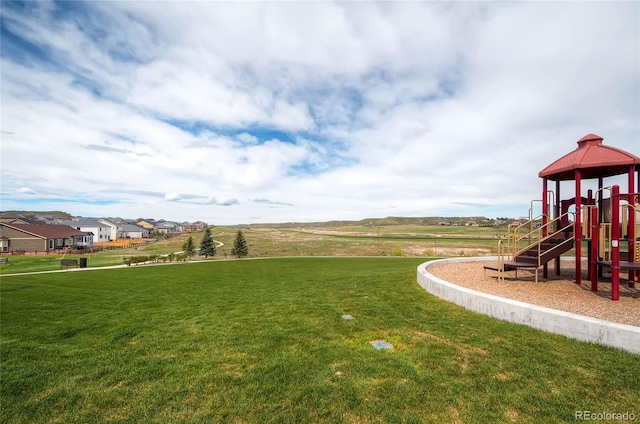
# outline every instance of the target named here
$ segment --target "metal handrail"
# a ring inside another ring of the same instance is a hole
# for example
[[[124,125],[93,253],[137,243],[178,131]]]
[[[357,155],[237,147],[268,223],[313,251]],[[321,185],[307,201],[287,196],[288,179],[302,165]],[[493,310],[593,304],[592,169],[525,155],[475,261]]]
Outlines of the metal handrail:
[[[562,233],[571,231],[574,235],[565,240],[573,240],[575,237],[575,212],[566,212],[566,213],[534,228],[534,224],[545,221],[544,219],[546,215],[542,214],[526,222],[519,224],[509,224],[505,249],[505,240],[498,240],[498,281],[504,281],[504,269],[507,256],[511,262],[520,254],[525,252],[535,247],[537,251],[537,267],[541,266],[540,260],[542,253],[542,243],[547,240],[555,238]],[[572,216],[574,220],[568,219],[569,224],[562,227],[558,224],[563,220]],[[521,230],[527,227],[530,229],[527,233],[520,235]],[[526,247],[520,248],[521,243],[526,240],[527,242]],[[557,245],[546,251],[552,251],[558,247]],[[554,226],[559,229],[553,230]],[[537,280],[537,269],[536,271],[536,282]]]
[[[583,205],[582,207],[583,209],[581,222],[582,226],[581,232],[582,230],[583,239],[592,239],[593,233],[592,235],[591,216],[591,212],[593,208],[597,207],[597,205]]]
[[[527,234],[530,242],[532,241],[530,235],[534,233],[532,229],[535,222],[543,222],[546,215],[542,214],[521,224],[510,224],[508,227],[508,244],[507,251],[510,253],[514,252],[519,244],[525,237],[522,237],[519,235],[522,228],[526,227],[530,228]]]
[[[599,239],[598,256],[600,260],[607,261],[611,261],[612,251],[612,223],[608,222],[601,222],[599,228]],[[640,211],[640,204],[634,204],[626,203],[620,205],[622,211],[626,211],[629,213],[635,213]],[[640,245],[632,240],[628,240],[630,246],[634,242],[634,255],[628,259],[632,262],[640,262],[640,256],[638,256]],[[621,230],[620,235],[625,237],[625,226],[626,224],[625,213],[623,212],[621,222]],[[639,224],[634,221],[635,226]],[[637,233],[634,237],[638,237]]]
[[[599,236],[599,240],[598,255],[601,260],[606,261],[611,261],[611,247],[612,231],[612,227],[611,223],[601,223],[599,229],[600,233]]]
[[[504,261],[505,263],[504,256],[504,245],[503,240],[499,240],[498,243],[497,256],[498,254],[498,282],[504,282],[504,273],[505,275],[504,266]]]
[[[626,228],[629,222],[631,214],[637,215],[640,211],[640,203],[630,204],[632,203],[625,203],[620,205],[622,212],[621,217],[622,215],[622,227],[621,236],[626,237],[628,234],[628,228]],[[634,224],[638,226],[638,222],[634,219]],[[637,237],[640,236],[639,234],[633,234]]]
[[[544,225],[537,228],[529,234],[525,234],[521,238],[517,240],[518,242],[528,238],[529,240],[533,239],[532,235],[534,234],[538,237],[535,237],[536,241],[535,243],[530,242],[526,247],[513,251],[509,252],[512,259],[521,254],[534,247],[537,247],[538,255],[538,266],[542,265],[539,263],[541,252],[541,243],[547,240],[553,238],[559,234],[574,228],[574,223],[571,222],[567,225],[544,236],[543,230],[546,228],[548,230],[554,226],[556,222],[560,222],[564,218],[573,215],[575,221],[575,212],[566,212],[566,213],[548,222]]]

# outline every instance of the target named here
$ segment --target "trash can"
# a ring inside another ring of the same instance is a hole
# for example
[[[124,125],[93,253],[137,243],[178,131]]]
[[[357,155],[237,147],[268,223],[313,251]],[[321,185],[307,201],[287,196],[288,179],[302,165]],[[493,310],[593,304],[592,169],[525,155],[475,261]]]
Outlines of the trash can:
[[[87,268],[87,257],[80,257],[79,260],[79,268]]]

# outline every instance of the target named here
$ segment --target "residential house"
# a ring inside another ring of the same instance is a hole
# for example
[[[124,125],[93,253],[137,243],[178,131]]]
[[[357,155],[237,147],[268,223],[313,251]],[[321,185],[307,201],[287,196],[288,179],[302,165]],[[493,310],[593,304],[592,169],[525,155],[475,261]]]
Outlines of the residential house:
[[[140,226],[132,224],[121,224],[118,228],[118,238],[131,239],[136,239],[149,238],[150,234],[149,230]]]
[[[40,219],[32,215],[28,215],[12,213],[8,213],[2,212],[4,213],[0,213],[0,222],[12,224],[42,224],[47,223]]]
[[[155,220],[149,219],[138,219],[136,223],[136,225],[137,225],[146,229],[151,233],[157,230],[157,223]]]
[[[106,225],[110,227],[110,235],[109,233],[110,240],[116,240],[118,237],[118,226],[116,223],[106,219],[98,219],[98,222],[102,224]]]
[[[4,236],[0,236],[0,253],[9,252],[10,239],[8,237]]]
[[[206,223],[202,221],[197,221],[193,223],[190,223],[186,221],[181,224],[185,232],[199,232],[203,230],[203,229],[207,227]]]
[[[112,240],[111,233],[112,229],[110,225],[105,224],[101,222],[97,219],[76,219],[74,220],[61,222],[61,224],[67,225],[81,231],[93,233],[94,237],[94,243],[101,242],[107,242]]]
[[[157,221],[157,228],[158,232],[165,234],[175,234],[184,232],[184,229],[182,225],[171,221]]]
[[[0,250],[3,252],[13,252],[17,251],[32,252],[44,252],[60,250],[67,248],[81,248],[93,246],[93,234],[83,231],[78,230],[67,225],[45,224],[14,224],[0,223]]]
[[[6,215],[4,214],[0,216],[0,222],[4,223],[13,224],[32,224],[25,218],[12,215]]]
[[[41,223],[46,224],[61,224],[62,221],[67,220],[72,217],[67,218],[63,218],[58,216],[49,215],[45,215],[37,214],[39,215],[34,215],[34,219],[41,221]]]

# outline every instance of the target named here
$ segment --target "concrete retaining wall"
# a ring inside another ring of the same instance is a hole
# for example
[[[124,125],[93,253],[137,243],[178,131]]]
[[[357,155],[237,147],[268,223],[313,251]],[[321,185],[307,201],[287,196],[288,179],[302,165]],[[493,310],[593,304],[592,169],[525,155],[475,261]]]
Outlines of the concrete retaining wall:
[[[545,331],[562,335],[580,340],[613,347],[634,353],[640,354],[640,327],[615,323],[529,304],[476,291],[447,282],[431,274],[427,269],[431,266],[448,262],[471,261],[496,261],[497,257],[473,257],[438,260],[424,263],[419,266],[417,272],[417,277],[419,285],[430,293],[471,310],[503,320],[528,326]]]

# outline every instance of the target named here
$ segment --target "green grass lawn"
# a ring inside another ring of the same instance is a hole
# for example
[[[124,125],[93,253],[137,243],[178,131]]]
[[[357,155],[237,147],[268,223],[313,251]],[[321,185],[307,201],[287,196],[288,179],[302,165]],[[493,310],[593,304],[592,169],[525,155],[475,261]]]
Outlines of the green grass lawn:
[[[0,396],[0,421],[8,423],[173,422],[287,423],[452,422],[574,422],[575,410],[640,413],[640,371],[638,356],[500,321],[468,311],[427,294],[416,284],[416,268],[421,258],[282,258],[276,259],[226,261],[9,277],[1,278],[0,341],[2,365]],[[375,350],[369,342],[383,339],[394,345],[394,350]],[[353,321],[340,318],[343,313],[353,315]]]

